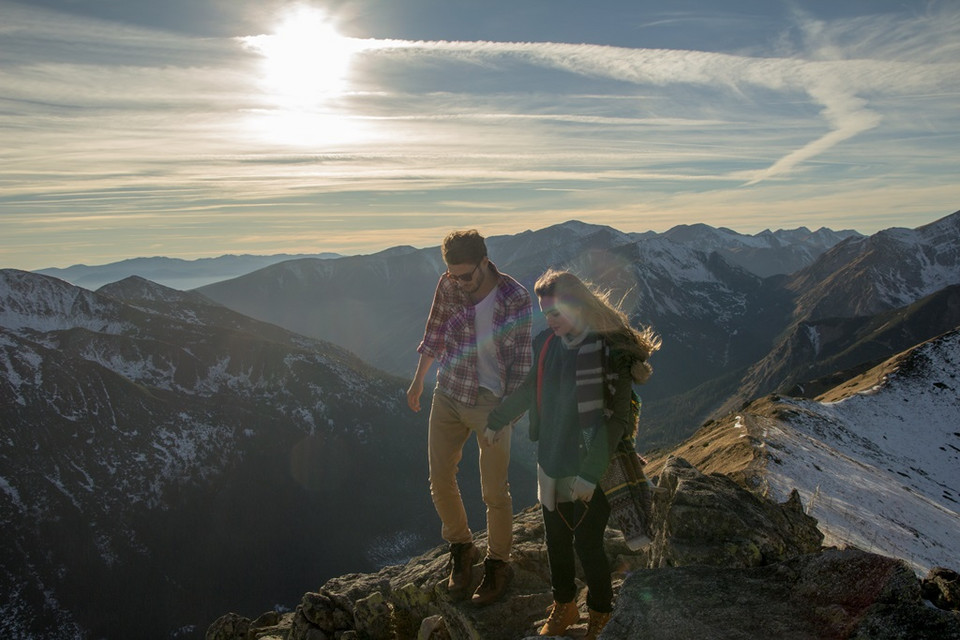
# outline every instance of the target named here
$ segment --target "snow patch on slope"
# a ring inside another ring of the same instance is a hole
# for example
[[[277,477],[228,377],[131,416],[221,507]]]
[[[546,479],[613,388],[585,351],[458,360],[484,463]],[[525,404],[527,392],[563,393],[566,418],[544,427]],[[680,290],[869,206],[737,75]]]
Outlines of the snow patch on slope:
[[[921,575],[936,566],[954,567],[960,554],[960,374],[960,333],[955,333],[921,347],[881,385],[834,403],[782,399],[784,404],[794,409],[782,424],[775,420],[765,421],[766,441],[772,456],[766,472],[772,498],[784,500],[796,486],[810,514],[818,519],[827,545],[852,546],[904,559]]]

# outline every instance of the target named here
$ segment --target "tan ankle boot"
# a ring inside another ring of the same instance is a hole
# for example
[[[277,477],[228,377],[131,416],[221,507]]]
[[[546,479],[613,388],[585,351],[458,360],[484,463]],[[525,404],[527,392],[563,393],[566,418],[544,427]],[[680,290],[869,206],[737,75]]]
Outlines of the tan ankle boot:
[[[472,604],[481,606],[489,604],[499,599],[507,589],[513,577],[513,570],[509,564],[503,561],[487,558],[484,562],[484,578],[472,597]]]
[[[589,617],[588,628],[585,636],[583,636],[583,640],[595,640],[599,634],[607,624],[611,616],[610,612],[602,613],[589,609]]]
[[[550,609],[550,613],[546,622],[539,631],[539,635],[544,636],[556,636],[563,635],[569,626],[579,621],[579,612],[575,602],[559,603],[555,601]]]
[[[447,588],[451,598],[455,600],[464,599],[469,593],[469,589],[472,579],[472,568],[479,558],[479,550],[471,543],[450,544],[450,559],[448,563],[450,573],[447,583]]]

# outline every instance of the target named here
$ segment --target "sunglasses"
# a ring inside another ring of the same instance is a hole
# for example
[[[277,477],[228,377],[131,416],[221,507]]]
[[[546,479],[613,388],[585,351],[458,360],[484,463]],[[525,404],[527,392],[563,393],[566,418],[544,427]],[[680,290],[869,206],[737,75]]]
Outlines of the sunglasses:
[[[475,273],[480,266],[482,262],[477,264],[468,274],[457,275],[450,273],[448,269],[445,275],[449,278],[455,281],[468,282],[472,280]]]

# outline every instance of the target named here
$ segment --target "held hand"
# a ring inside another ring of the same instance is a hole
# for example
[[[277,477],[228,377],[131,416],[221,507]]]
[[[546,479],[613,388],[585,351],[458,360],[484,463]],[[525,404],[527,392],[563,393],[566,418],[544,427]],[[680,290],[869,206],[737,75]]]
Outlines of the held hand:
[[[495,431],[489,428],[486,428],[484,434],[484,438],[488,446],[492,446],[496,444],[499,440],[502,434],[501,431]]]
[[[580,500],[588,503],[592,498],[596,488],[596,484],[590,482],[578,476],[574,481],[571,487],[571,496],[574,501]]]
[[[410,409],[415,412],[419,412],[421,408],[420,404],[420,400],[423,390],[423,382],[415,379],[411,383],[407,393],[407,401]]]

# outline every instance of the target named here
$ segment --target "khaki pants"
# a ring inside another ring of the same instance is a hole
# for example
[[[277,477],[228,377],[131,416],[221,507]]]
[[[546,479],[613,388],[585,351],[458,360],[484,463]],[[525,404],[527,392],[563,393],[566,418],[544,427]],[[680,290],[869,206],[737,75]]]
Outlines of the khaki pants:
[[[442,524],[441,536],[449,543],[464,543],[472,541],[472,537],[457,480],[458,465],[462,457],[462,448],[472,433],[476,433],[479,444],[479,461],[482,495],[487,508],[488,558],[508,561],[512,542],[512,498],[509,490],[508,475],[511,427],[505,427],[499,441],[493,446],[487,445],[483,437],[488,413],[500,404],[500,400],[491,392],[481,388],[476,405],[471,407],[450,398],[438,390],[434,392],[429,424],[429,462],[431,495]]]

